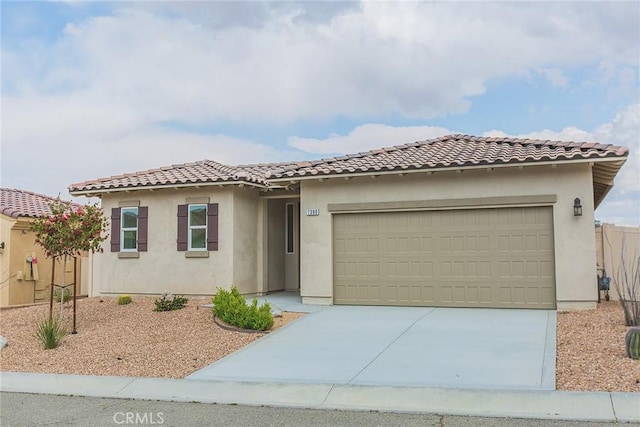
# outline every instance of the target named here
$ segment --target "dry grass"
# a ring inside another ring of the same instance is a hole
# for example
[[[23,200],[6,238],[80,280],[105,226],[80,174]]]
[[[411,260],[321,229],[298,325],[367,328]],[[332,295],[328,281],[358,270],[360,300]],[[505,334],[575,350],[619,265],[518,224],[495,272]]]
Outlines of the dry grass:
[[[45,351],[33,335],[36,322],[48,314],[48,305],[1,310],[0,315],[0,334],[8,338],[9,346],[1,351],[1,370],[12,371],[127,376],[182,378],[265,335],[261,333],[244,333],[225,330],[213,324],[211,310],[202,307],[209,299],[192,299],[184,309],[166,312],[153,312],[153,298],[134,297],[134,303],[127,305],[118,305],[115,299],[105,298],[103,303],[98,297],[78,300],[78,334],[66,337],[60,347]],[[596,310],[558,313],[556,381],[558,390],[640,392],[640,362],[625,357],[624,336],[627,330],[620,305],[616,302],[602,302]],[[299,313],[284,313],[282,318],[276,318],[275,329],[303,315]],[[72,310],[69,302],[64,310],[65,318],[70,319]]]
[[[558,313],[557,340],[556,386],[558,390],[597,391],[640,392],[640,360],[633,360],[626,357],[624,341],[626,330],[623,312],[619,302],[603,302],[594,310],[589,310]]]
[[[213,323],[211,309],[201,307],[211,299],[191,299],[185,308],[173,311],[155,312],[152,297],[134,297],[133,303],[119,306],[114,298],[90,298],[77,300],[77,334],[67,336],[58,348],[46,351],[33,335],[37,321],[48,316],[49,305],[7,309],[0,311],[0,334],[8,339],[9,345],[1,351],[1,371],[10,371],[75,374],[181,378],[243,347],[264,335],[263,333],[243,333],[224,330]],[[279,327],[303,315],[299,313],[283,313],[283,317],[275,319],[274,329]],[[72,317],[72,304],[67,302],[64,309],[64,319],[70,322]],[[59,313],[59,304],[55,304],[54,313]]]

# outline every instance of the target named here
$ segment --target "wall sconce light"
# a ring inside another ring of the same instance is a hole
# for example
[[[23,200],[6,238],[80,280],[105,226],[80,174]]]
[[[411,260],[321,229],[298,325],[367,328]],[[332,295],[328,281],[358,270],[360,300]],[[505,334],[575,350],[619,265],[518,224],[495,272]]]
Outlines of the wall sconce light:
[[[574,216],[582,216],[582,207],[580,198],[575,198],[574,201],[573,210]]]
[[[5,242],[0,242],[0,250],[3,250],[5,247]]]

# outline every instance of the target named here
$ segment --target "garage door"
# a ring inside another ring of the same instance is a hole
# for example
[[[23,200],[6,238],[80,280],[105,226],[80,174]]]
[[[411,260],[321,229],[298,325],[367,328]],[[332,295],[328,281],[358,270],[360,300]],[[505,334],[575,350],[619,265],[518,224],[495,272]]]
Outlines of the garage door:
[[[333,215],[334,304],[389,305],[468,307],[555,308],[555,292],[552,207],[517,208],[338,214]]]

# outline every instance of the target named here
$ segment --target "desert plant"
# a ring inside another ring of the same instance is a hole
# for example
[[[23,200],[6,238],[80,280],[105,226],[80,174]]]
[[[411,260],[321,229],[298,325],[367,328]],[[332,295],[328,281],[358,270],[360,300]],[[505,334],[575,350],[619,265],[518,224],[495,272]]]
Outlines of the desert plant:
[[[132,299],[130,295],[119,295],[117,299],[118,306],[119,305],[126,305],[131,303],[132,301]]]
[[[72,295],[70,290],[66,288],[62,289],[58,288],[59,289],[55,289],[53,296],[55,302],[60,302],[65,303],[71,300]]]
[[[51,349],[56,348],[67,334],[65,327],[58,318],[53,317],[51,318],[47,318],[42,320],[37,323],[36,328],[35,336],[43,345],[45,349]]]
[[[619,298],[624,313],[626,326],[640,326],[640,255],[635,251],[630,257],[627,253],[626,234],[623,230],[622,235],[622,241],[618,268],[612,278],[613,283]],[[607,242],[611,248],[611,242],[607,239]]]
[[[626,355],[633,359],[640,359],[640,327],[631,327],[627,332],[625,338]]]
[[[253,298],[251,305],[247,305],[245,298],[241,295],[236,287],[232,286],[230,291],[220,288],[213,298],[213,313],[225,322],[240,328],[263,331],[271,328],[274,322],[270,305],[267,301],[259,307],[257,298]]]
[[[175,296],[169,293],[165,293],[159,298],[154,301],[155,305],[154,311],[170,311],[180,309],[184,307],[187,303],[188,299],[182,296]]]

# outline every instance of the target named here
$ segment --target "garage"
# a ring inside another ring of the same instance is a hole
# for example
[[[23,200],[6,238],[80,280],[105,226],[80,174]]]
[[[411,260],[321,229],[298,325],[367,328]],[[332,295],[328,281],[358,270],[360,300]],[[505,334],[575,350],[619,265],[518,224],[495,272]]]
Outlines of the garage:
[[[555,309],[556,305],[553,228],[553,212],[550,206],[378,212],[333,213],[333,304],[368,305]]]

